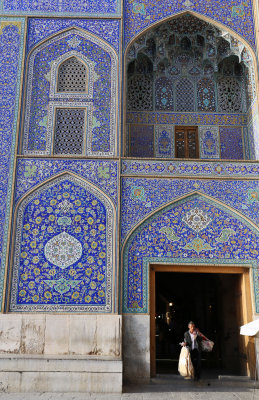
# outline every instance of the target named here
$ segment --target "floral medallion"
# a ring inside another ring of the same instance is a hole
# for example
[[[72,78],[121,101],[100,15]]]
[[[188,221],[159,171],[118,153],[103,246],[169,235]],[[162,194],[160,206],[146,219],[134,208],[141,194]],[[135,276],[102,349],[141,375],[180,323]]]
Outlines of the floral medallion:
[[[44,253],[47,260],[51,263],[63,269],[64,269],[79,261],[82,255],[82,245],[77,239],[63,231],[61,234],[55,236],[47,242],[44,249]]]

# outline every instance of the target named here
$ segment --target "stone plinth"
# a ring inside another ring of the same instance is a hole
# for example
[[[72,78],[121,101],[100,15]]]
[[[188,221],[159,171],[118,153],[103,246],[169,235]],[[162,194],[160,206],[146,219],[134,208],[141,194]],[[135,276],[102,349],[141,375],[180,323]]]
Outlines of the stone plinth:
[[[122,391],[121,329],[121,317],[116,315],[29,315],[1,314],[0,319],[0,390],[8,392],[43,392],[47,391],[60,392],[89,392],[118,393]]]

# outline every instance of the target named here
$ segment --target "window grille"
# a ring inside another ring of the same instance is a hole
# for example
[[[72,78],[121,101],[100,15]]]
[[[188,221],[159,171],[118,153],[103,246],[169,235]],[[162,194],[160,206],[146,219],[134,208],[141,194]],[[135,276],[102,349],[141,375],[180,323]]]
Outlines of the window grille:
[[[194,98],[195,100],[194,91],[194,87],[191,81],[185,78],[182,78],[177,82],[176,87],[176,111],[183,112],[190,112],[194,111],[195,106],[194,105]]]
[[[71,57],[63,62],[60,66],[58,72],[58,77],[57,92],[85,92],[86,90],[87,70],[84,64],[75,57]]]
[[[234,77],[230,76],[228,77],[224,77],[219,80],[218,87],[218,97],[219,111],[224,112],[242,112],[242,92],[240,84]]]
[[[57,109],[56,112],[55,124],[54,145],[54,154],[82,154],[83,150],[84,129],[85,115],[85,110],[81,108],[73,108],[69,109]]]
[[[153,84],[151,76],[146,76],[138,74],[128,79],[128,110],[132,111],[147,110],[152,110],[153,96]]]

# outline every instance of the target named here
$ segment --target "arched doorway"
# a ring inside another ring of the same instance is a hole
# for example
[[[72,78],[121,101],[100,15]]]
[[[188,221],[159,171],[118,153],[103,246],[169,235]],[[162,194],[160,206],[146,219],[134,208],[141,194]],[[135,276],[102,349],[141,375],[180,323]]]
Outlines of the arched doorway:
[[[221,308],[223,313],[219,316],[220,336],[213,338],[221,349],[222,365],[219,372],[234,372],[229,362],[235,351],[239,353],[239,369],[235,372],[246,375],[253,375],[255,366],[254,344],[247,341],[239,342],[239,326],[251,320],[253,312],[258,312],[259,303],[257,298],[258,274],[257,254],[258,250],[258,228],[233,210],[217,201],[197,193],[178,200],[156,211],[133,229],[126,239],[123,250],[123,289],[122,296],[123,302],[124,322],[124,364],[126,379],[134,379],[137,365],[139,376],[146,379],[155,372],[156,347],[155,336],[156,315],[155,292],[154,274],[167,273],[166,283],[173,290],[166,296],[165,280],[159,293],[164,298],[165,310],[161,313],[165,323],[171,322],[174,317],[172,313],[166,322],[167,312],[171,312],[169,303],[177,303],[182,307],[184,298],[188,299],[188,310],[182,310],[185,314],[182,319],[187,324],[189,318],[195,318],[199,321],[201,330],[209,328],[209,317],[205,315],[209,306]],[[233,339],[236,343],[229,355],[224,346],[224,332],[233,332]],[[236,301],[233,308],[236,315],[230,324],[227,308],[228,303],[236,296]],[[190,300],[188,292],[192,285],[200,292]],[[203,280],[213,291],[207,297],[206,290],[199,284]],[[136,352],[127,346],[128,340],[134,341]],[[182,326],[181,337],[186,329],[186,326]],[[180,274],[176,283],[176,273]],[[193,279],[199,280],[196,286]],[[215,288],[220,284],[222,288]],[[134,368],[132,363],[134,357]],[[186,284],[188,278],[190,282]],[[217,304],[213,304],[214,299]]]

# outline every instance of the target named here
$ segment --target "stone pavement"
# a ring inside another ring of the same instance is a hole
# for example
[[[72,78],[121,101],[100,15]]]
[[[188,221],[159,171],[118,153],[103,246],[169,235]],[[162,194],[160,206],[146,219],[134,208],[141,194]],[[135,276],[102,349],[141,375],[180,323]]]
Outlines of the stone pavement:
[[[205,379],[198,383],[190,381],[184,381],[179,376],[177,379],[168,377],[159,377],[151,380],[150,384],[138,386],[134,385],[125,387],[123,394],[103,394],[71,393],[48,393],[46,388],[46,393],[0,393],[0,400],[259,400],[259,390],[257,381],[257,388],[255,388],[253,382],[227,381],[222,381]]]

